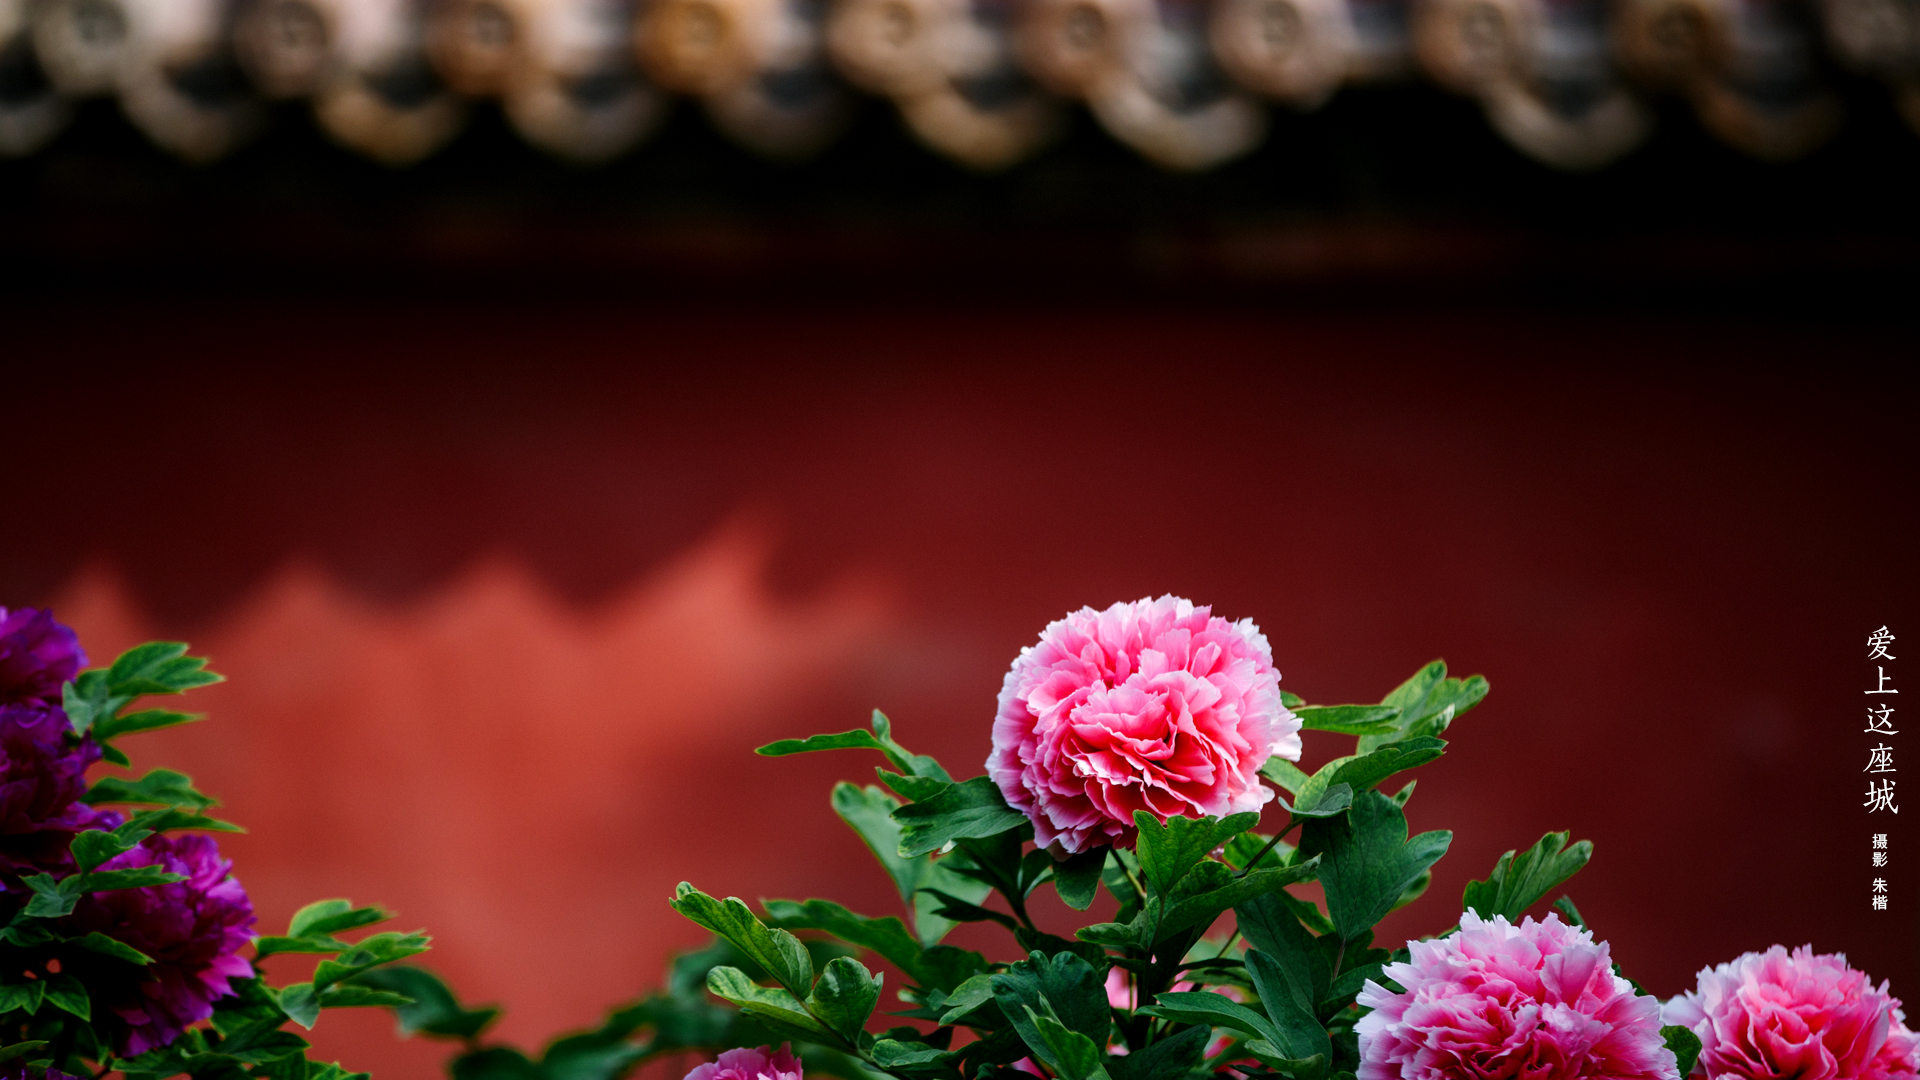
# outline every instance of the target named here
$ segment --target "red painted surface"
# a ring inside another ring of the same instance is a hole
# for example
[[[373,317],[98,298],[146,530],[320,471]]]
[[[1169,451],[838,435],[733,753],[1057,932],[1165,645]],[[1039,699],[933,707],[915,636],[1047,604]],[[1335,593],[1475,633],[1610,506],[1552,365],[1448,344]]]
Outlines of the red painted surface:
[[[1910,425],[1899,397],[1863,377],[1779,366],[1806,355],[1895,356],[1891,343],[1824,329],[1703,321],[1174,310],[754,309],[450,304],[388,309],[317,302],[229,310],[136,308],[84,319],[62,310],[18,330],[42,370],[12,382],[9,440],[41,484],[25,496],[46,522],[0,539],[10,601],[54,599],[100,658],[145,632],[190,637],[233,682],[197,695],[211,722],[134,743],[137,763],[188,770],[253,832],[226,842],[269,927],[322,895],[383,902],[438,936],[430,961],[474,998],[508,1005],[502,1035],[531,1044],[657,982],[668,951],[699,940],[663,903],[677,880],[747,897],[830,895],[874,914],[892,910],[891,888],[825,804],[832,779],[871,776],[859,755],[760,760],[749,749],[773,737],[856,726],[875,705],[894,715],[902,739],[964,773],[979,771],[1000,676],[1017,649],[1068,608],[1171,591],[1260,622],[1289,688],[1313,701],[1371,700],[1435,655],[1494,686],[1410,804],[1413,827],[1457,832],[1429,898],[1389,920],[1392,935],[1439,931],[1466,880],[1553,827],[1596,841],[1596,859],[1569,889],[1630,974],[1664,996],[1704,965],[1777,942],[1840,950],[1914,999],[1917,835],[1864,815],[1866,632],[1884,623],[1915,642]],[[391,1040],[379,1015],[325,1019],[322,1047],[385,1076],[430,1077],[440,1050]],[[1868,833],[1894,833],[1893,911],[1869,912]],[[76,496],[46,461],[99,485]],[[1309,736],[1310,766],[1347,742]]]

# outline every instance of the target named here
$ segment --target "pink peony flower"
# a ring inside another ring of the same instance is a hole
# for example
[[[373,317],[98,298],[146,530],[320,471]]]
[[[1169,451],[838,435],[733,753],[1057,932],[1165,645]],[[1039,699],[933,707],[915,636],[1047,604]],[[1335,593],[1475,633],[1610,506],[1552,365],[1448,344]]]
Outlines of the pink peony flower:
[[[1713,1078],[1838,1080],[1913,1080],[1920,1069],[1920,1041],[1906,1028],[1899,1001],[1890,996],[1885,981],[1876,989],[1865,974],[1849,968],[1842,954],[1813,955],[1810,944],[1789,953],[1778,944],[1763,954],[1750,952],[1733,961],[1699,972],[1696,990],[1685,992],[1665,1004],[1665,1023],[1689,1027],[1704,1044],[1693,1072]]]
[[[1517,927],[1498,915],[1488,922],[1470,911],[1462,916],[1459,930],[1438,940],[1409,942],[1410,962],[1388,964],[1383,974],[1406,989],[1394,994],[1369,979],[1357,1002],[1372,1010],[1356,1024],[1360,1057],[1358,1080],[1601,1080],[1677,1080],[1676,1060],[1660,1035],[1660,1005],[1656,998],[1635,995],[1630,983],[1612,973],[1608,946],[1550,913],[1543,923],[1527,917]]]
[[[1259,782],[1258,770],[1271,754],[1298,761],[1300,721],[1282,706],[1268,642],[1249,619],[1232,624],[1171,595],[1095,611],[1087,607],[1047,626],[1036,645],[1023,649],[1002,684],[987,770],[1009,803],[1032,818],[1037,845],[1072,854],[1110,843],[1129,847],[1135,838],[1134,811],[1146,810],[1157,818],[1219,816],[1260,809],[1274,794]]]
[[[784,1043],[778,1051],[767,1046],[756,1049],[742,1048],[723,1052],[715,1062],[702,1064],[687,1074],[685,1080],[803,1080],[802,1066]]]

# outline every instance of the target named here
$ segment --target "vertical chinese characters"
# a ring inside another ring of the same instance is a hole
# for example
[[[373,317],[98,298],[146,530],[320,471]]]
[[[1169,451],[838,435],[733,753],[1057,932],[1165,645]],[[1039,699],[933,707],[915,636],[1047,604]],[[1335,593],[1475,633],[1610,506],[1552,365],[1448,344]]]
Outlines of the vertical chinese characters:
[[[1884,741],[1868,749],[1867,763],[1863,771],[1870,775],[1864,806],[1868,814],[1883,812],[1898,814],[1895,790],[1896,781],[1891,776],[1875,780],[1875,775],[1896,773],[1892,746]],[[1863,692],[1868,696],[1898,694],[1899,690],[1891,686],[1892,676],[1887,672],[1885,662],[1897,659],[1889,650],[1896,638],[1885,625],[1868,636],[1869,661],[1876,661],[1873,688]],[[1882,703],[1870,703],[1867,709],[1867,735],[1894,736],[1899,733],[1894,725],[1894,706]],[[1875,833],[1871,836],[1870,867],[1877,869],[1888,867],[1890,862],[1889,833]],[[1871,880],[1871,908],[1877,911],[1888,910],[1890,902],[1889,884],[1884,877],[1876,877]]]

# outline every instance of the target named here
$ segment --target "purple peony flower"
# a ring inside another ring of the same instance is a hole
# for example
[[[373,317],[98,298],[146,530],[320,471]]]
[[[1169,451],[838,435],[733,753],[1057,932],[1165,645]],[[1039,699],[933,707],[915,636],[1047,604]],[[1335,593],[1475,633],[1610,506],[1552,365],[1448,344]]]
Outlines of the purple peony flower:
[[[102,755],[92,739],[75,739],[62,709],[39,702],[0,704],[0,886],[16,889],[19,877],[43,871],[59,874],[74,869],[67,847],[75,834],[100,820],[103,813],[78,801],[87,788],[85,770]]]
[[[0,705],[23,702],[38,702],[57,706],[62,700],[62,685],[74,677],[87,660],[72,630],[54,620],[47,609],[22,608],[11,611],[0,606]]]
[[[700,1065],[687,1074],[685,1080],[803,1080],[802,1066],[784,1043],[778,1051],[768,1047],[735,1049],[720,1054],[717,1061]]]
[[[129,869],[152,865],[187,877],[175,883],[89,894],[59,926],[72,937],[100,931],[148,955],[154,962],[141,968],[76,950],[62,962],[78,973],[93,995],[95,1023],[108,1035],[120,1055],[133,1056],[170,1043],[189,1026],[211,1016],[214,1001],[233,992],[229,981],[253,976],[252,965],[238,954],[250,941],[254,915],[251,902],[212,839],[200,834],[161,834],[106,863],[101,869]]]
[[[1515,926],[1499,915],[1487,921],[1470,911],[1463,914],[1459,930],[1441,939],[1409,942],[1410,961],[1386,965],[1384,975],[1405,989],[1395,994],[1369,979],[1357,1000],[1371,1011],[1356,1024],[1360,1056],[1358,1080],[1676,1080],[1676,1059],[1660,1035],[1660,1003],[1654,998],[1636,995],[1630,983],[1612,973],[1608,946],[1550,913],[1542,923],[1528,917]]]

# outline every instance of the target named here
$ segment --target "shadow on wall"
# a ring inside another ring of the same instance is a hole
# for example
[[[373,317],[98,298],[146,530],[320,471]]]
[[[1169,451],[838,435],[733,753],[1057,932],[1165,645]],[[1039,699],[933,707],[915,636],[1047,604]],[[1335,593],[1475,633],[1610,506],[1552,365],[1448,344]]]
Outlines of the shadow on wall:
[[[558,1030],[592,1023],[605,1008],[659,982],[669,953],[702,938],[665,907],[674,883],[723,858],[749,863],[777,858],[789,837],[753,826],[752,800],[736,770],[700,784],[701,762],[787,733],[794,710],[819,699],[882,649],[894,607],[874,584],[845,580],[795,604],[774,600],[761,581],[771,545],[763,528],[739,521],[587,613],[560,602],[513,559],[488,560],[417,603],[373,606],[314,568],[293,565],[192,636],[193,647],[232,681],[193,695],[212,722],[154,734],[129,745],[138,769],[166,766],[191,774],[249,834],[222,840],[266,927],[278,930],[301,904],[340,893],[395,909],[405,929],[425,926],[437,939],[426,961],[473,999],[505,1004],[501,1038],[536,1045]],[[315,1036],[320,1052],[389,1079],[438,1075],[446,1044],[395,1041],[385,1012],[331,1013]],[[93,568],[68,585],[53,610],[77,629],[97,664],[155,633],[111,568]]]

